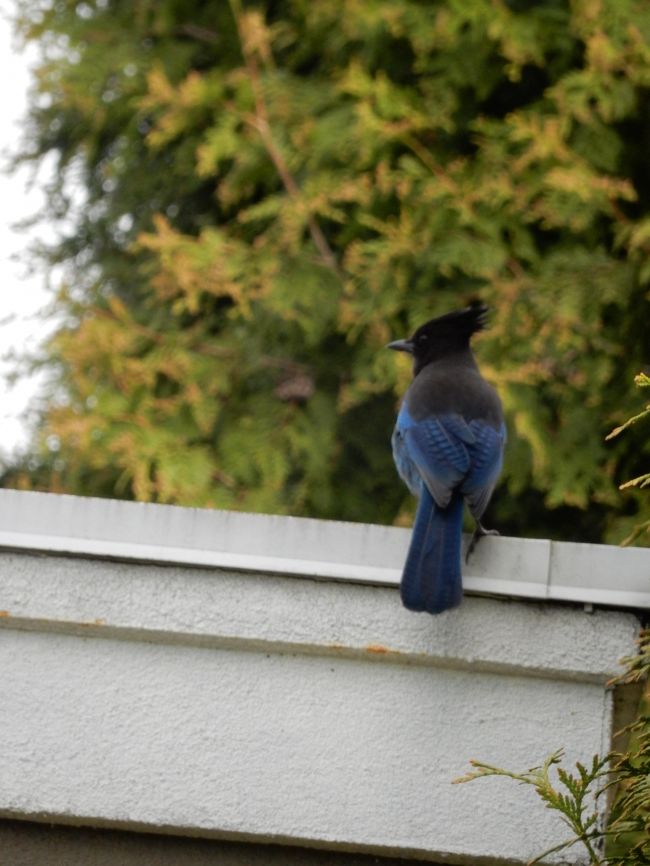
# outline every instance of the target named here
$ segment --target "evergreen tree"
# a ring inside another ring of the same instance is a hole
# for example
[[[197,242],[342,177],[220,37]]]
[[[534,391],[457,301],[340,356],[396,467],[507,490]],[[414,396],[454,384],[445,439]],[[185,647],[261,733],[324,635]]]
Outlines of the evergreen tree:
[[[50,214],[61,218],[62,238],[42,255],[65,270],[55,303],[65,322],[46,349],[53,387],[27,460],[6,473],[7,484],[155,501],[383,522],[406,518],[412,505],[392,466],[389,439],[398,400],[410,377],[409,363],[382,348],[426,320],[479,296],[493,307],[493,327],[477,344],[481,365],[499,390],[508,414],[510,436],[503,484],[490,520],[510,533],[616,541],[644,516],[641,492],[622,499],[615,485],[634,474],[646,444],[632,436],[605,444],[604,436],[634,402],[632,379],[647,357],[650,267],[650,7],[640,0],[426,0],[269,0],[202,3],[197,0],[23,0],[17,7],[19,32],[42,47],[22,158],[38,163],[48,153],[57,157],[56,177],[49,190]]]

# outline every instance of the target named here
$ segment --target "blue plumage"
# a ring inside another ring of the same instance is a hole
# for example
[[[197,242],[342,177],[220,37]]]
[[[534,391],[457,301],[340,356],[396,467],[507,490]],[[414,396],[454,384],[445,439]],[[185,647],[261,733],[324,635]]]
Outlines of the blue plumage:
[[[462,601],[461,552],[463,505],[465,500],[477,523],[474,541],[485,532],[480,522],[501,470],[506,433],[500,402],[494,390],[481,376],[469,346],[470,335],[483,326],[486,307],[473,306],[466,310],[435,319],[418,329],[411,339],[389,344],[393,348],[413,354],[415,378],[405,396],[392,438],[393,453],[398,472],[419,502],[410,546],[402,577],[401,594],[404,605],[411,610],[438,613],[457,606]]]
[[[447,508],[440,509],[435,503],[428,489],[424,486],[419,500],[410,547],[404,567],[400,588],[401,599],[405,607],[414,611],[427,611],[433,615],[458,606],[462,599],[462,585],[460,565],[460,547],[463,517],[463,498],[455,494]],[[439,579],[432,579],[436,574]]]

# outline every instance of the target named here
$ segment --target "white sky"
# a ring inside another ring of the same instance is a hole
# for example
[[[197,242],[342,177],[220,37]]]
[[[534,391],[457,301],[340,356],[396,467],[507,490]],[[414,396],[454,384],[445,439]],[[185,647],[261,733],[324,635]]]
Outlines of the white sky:
[[[28,236],[11,228],[15,222],[33,214],[39,207],[41,197],[37,189],[27,192],[26,185],[28,174],[26,170],[21,176],[8,177],[3,171],[0,175],[0,459],[24,447],[27,441],[27,426],[24,415],[33,406],[40,382],[39,376],[24,379],[12,388],[6,383],[6,375],[10,367],[3,358],[7,351],[21,351],[37,346],[54,326],[53,322],[45,322],[37,315],[48,303],[49,295],[45,288],[44,275],[31,276],[27,274],[25,265],[16,260],[28,243]],[[19,139],[18,120],[26,111],[29,80],[29,58],[24,54],[17,54],[6,14],[17,0],[0,0],[0,79],[4,82],[2,111],[0,115],[0,162],[4,163],[4,155]],[[37,228],[36,234],[44,232],[43,228]]]

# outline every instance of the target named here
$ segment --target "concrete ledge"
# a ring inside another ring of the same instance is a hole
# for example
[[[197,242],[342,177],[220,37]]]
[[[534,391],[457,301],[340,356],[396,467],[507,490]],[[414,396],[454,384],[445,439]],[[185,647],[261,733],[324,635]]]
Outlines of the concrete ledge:
[[[409,531],[294,519],[225,514],[5,491],[0,496],[0,668],[3,677],[0,716],[0,817],[351,851],[463,864],[519,864],[565,838],[564,826],[529,791],[498,778],[452,787],[472,756],[515,769],[531,767],[560,746],[571,763],[610,750],[613,724],[613,695],[607,684],[621,656],[632,654],[639,623],[632,613],[557,602],[469,596],[458,610],[434,618],[402,609],[396,588]],[[489,538],[476,559],[492,592],[549,592],[552,585],[574,592],[643,592],[648,552],[536,542]],[[580,863],[580,851],[572,848],[563,862]]]
[[[631,650],[639,626],[635,616],[599,611],[579,616],[569,607],[539,603],[522,605],[504,599],[466,598],[461,608],[439,617],[411,613],[402,608],[395,588],[371,588],[356,584],[230,571],[123,563],[67,557],[0,552],[0,626],[116,639],[280,653],[295,652],[467,669],[547,677],[605,684],[617,671],[617,661]]]
[[[72,554],[137,561],[168,563],[316,577],[392,586],[398,585],[411,531],[392,527],[175,507],[0,489],[0,548]],[[650,549],[567,543],[532,539],[485,538],[464,570],[465,592],[523,598],[591,603],[613,607],[650,608]]]

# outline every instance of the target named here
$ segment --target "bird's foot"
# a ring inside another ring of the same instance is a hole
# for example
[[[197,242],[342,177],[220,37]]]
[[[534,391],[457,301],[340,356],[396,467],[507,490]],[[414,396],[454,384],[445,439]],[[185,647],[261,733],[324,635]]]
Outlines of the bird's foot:
[[[465,561],[467,563],[477,544],[480,539],[485,536],[498,536],[500,533],[496,530],[492,530],[486,529],[478,520],[476,526],[466,552]]]

